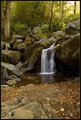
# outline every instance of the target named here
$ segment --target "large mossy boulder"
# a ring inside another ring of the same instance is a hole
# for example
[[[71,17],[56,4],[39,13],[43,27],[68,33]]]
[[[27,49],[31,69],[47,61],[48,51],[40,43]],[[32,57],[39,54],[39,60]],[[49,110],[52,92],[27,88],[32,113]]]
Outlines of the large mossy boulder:
[[[72,33],[73,35],[79,33],[80,31],[80,20],[76,20],[76,21],[71,22],[68,24],[66,29],[65,32],[71,35]]]
[[[55,31],[57,32],[53,32],[53,34],[54,38],[59,39],[66,35],[66,33],[62,31]]]
[[[74,35],[69,39],[66,41],[64,41],[55,48],[57,58],[61,61],[65,63],[67,65],[71,67],[71,69],[75,69],[78,70],[79,68],[80,53],[80,33],[79,33],[75,35]]]
[[[5,50],[2,50],[2,54],[1,58],[2,56],[2,61],[10,63],[15,64],[19,62],[21,58],[21,53],[18,51]]]

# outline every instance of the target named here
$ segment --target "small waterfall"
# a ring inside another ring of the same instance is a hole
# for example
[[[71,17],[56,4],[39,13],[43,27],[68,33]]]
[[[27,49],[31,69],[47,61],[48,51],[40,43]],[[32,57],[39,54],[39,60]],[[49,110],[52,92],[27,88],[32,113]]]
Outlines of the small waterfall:
[[[52,74],[56,72],[54,58],[54,48],[53,48],[55,44],[54,44],[49,47],[50,48],[44,49],[42,50],[41,61],[41,74]]]

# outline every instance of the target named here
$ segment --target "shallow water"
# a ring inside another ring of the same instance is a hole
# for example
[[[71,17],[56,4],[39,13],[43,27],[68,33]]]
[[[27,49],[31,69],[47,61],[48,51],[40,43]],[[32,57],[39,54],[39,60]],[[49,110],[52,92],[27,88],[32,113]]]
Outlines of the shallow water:
[[[28,85],[26,84],[43,84],[47,83],[50,84],[54,84],[56,82],[63,82],[67,80],[66,78],[68,77],[69,80],[69,76],[65,76],[61,74],[44,74],[34,73],[30,74],[32,73],[26,73],[21,77],[21,81],[16,84],[16,87]]]

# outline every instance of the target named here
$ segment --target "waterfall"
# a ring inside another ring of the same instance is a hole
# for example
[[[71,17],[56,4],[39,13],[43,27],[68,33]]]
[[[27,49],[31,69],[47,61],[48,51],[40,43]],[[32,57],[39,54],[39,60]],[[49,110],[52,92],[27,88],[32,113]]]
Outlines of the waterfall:
[[[56,72],[54,58],[54,45],[56,44],[54,44],[49,47],[50,48],[44,49],[42,50],[41,61],[41,74],[52,74]]]

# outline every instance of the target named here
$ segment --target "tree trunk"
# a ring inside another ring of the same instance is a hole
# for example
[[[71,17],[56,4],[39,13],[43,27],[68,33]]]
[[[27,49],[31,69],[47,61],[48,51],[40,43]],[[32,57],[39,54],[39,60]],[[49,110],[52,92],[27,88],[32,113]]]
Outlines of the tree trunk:
[[[51,13],[49,23],[49,31],[51,28],[51,24],[53,16],[53,7],[54,1],[52,1],[51,6]]]
[[[74,1],[74,14],[76,14],[76,1]]]
[[[10,10],[11,2],[10,1],[6,1],[5,5],[4,14],[4,22],[3,20],[4,27],[3,25],[4,29],[4,35],[5,39],[8,39],[10,35]]]

